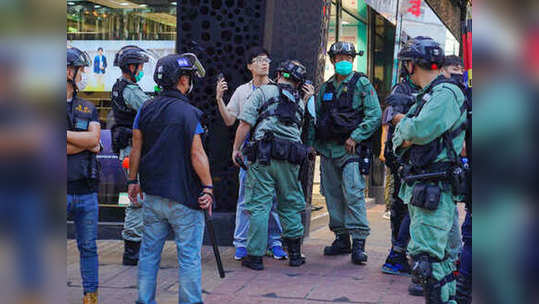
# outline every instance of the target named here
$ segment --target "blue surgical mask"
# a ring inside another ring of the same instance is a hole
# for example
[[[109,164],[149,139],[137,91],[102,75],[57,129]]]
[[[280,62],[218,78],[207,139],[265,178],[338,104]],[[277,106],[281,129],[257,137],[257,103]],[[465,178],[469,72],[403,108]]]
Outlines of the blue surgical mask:
[[[353,67],[353,63],[346,60],[343,60],[336,63],[335,66],[336,73],[342,75],[342,76],[346,76],[350,74],[352,71]]]
[[[144,74],[145,73],[141,70],[135,75],[135,79],[137,83],[138,82],[143,78]]]

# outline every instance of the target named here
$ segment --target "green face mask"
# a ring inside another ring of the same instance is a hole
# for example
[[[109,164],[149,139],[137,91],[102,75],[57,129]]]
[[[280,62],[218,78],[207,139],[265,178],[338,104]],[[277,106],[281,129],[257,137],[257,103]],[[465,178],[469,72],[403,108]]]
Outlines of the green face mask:
[[[344,76],[349,75],[352,71],[353,66],[352,62],[350,62],[346,60],[343,60],[336,63],[335,66],[336,73],[341,75]]]
[[[138,82],[143,78],[144,74],[145,73],[141,70],[135,75],[135,79],[137,83]]]

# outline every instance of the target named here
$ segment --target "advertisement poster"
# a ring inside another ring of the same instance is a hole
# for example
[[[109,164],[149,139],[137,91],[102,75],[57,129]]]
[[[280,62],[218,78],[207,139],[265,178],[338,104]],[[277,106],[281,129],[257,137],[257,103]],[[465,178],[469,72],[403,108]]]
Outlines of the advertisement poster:
[[[116,79],[121,76],[121,71],[119,67],[113,66],[115,55],[122,47],[129,45],[135,45],[153,54],[155,58],[150,58],[150,61],[145,64],[143,69],[144,75],[139,84],[143,90],[147,92],[154,91],[155,83],[153,80],[153,74],[157,60],[164,56],[175,52],[175,41],[161,41],[157,40],[135,41],[95,40],[78,40],[76,41],[68,41],[68,47],[75,47],[87,52],[91,60],[91,64],[86,71],[88,76],[88,85],[84,91],[89,92],[107,92],[111,91]]]

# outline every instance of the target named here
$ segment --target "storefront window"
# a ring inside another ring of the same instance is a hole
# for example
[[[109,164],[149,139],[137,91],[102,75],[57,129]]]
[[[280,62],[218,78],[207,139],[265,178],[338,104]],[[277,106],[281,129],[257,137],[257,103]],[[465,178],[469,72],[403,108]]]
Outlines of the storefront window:
[[[331,46],[335,41],[343,41],[352,42],[355,46],[357,51],[364,51],[364,56],[356,56],[354,63],[357,71],[367,73],[367,59],[366,55],[367,51],[367,25],[359,17],[366,8],[364,2],[360,1],[344,1],[342,1],[343,7],[341,24],[339,33],[339,37],[336,37],[336,26],[337,28],[336,11],[337,8],[336,3],[333,3],[331,8],[330,27],[328,34],[327,52]],[[334,73],[334,67],[327,55],[324,76],[324,80],[328,80]]]
[[[144,76],[139,84],[145,92],[153,92],[155,86],[153,75],[156,59],[174,52],[176,43],[176,25],[177,21],[176,12],[177,2],[165,0],[154,1],[142,0],[91,0],[87,1],[71,0],[67,2],[67,47],[76,47],[87,52],[92,60],[91,65],[87,70],[88,84],[80,96],[95,103],[99,113],[100,120],[104,129],[107,125],[108,117],[110,113],[110,91],[117,78],[121,77],[121,70],[113,64],[115,55],[124,45],[136,45],[154,54],[153,59],[144,65]]]
[[[151,4],[137,3],[123,0],[119,1],[106,0],[78,1],[67,1],[67,40],[176,40],[176,2],[159,1],[159,5]]]
[[[418,36],[428,36],[437,41],[444,50],[446,55],[459,55],[460,45],[458,41],[450,31],[443,23],[428,4],[424,1],[421,1],[420,9],[414,15],[412,10],[407,10],[406,1],[401,1],[403,4],[401,10],[402,14],[402,30],[401,39],[412,38]]]
[[[383,102],[386,96],[390,93],[392,82],[393,60],[394,48],[395,26],[384,17],[373,10],[372,11],[373,16],[372,18],[374,25],[372,28],[373,42],[372,50],[373,68],[372,83],[376,90],[383,108]]]

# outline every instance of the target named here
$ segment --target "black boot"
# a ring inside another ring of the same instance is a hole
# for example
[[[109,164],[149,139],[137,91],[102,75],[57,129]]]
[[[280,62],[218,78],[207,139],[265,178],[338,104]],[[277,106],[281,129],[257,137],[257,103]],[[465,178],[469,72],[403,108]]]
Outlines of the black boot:
[[[461,274],[460,273],[457,277],[456,288],[456,302],[459,304],[470,304],[472,301],[472,281],[471,276],[465,276]]]
[[[441,286],[439,286],[435,285],[436,281],[432,279],[428,279],[427,281],[422,283],[423,286],[425,301],[426,304],[443,304],[447,302],[442,301],[441,294]]]
[[[242,261],[242,266],[244,266],[254,270],[260,271],[264,269],[262,256],[257,256],[247,255]]]
[[[142,243],[132,241],[124,240],[124,251],[122,264],[128,266],[135,266],[138,264],[140,245]]]
[[[408,293],[413,296],[417,296],[419,297],[423,296],[423,288],[420,283],[416,283],[412,280],[408,287]]]
[[[347,254],[351,253],[351,248],[350,235],[347,233],[343,234],[340,234],[336,235],[336,239],[335,240],[332,244],[331,246],[326,246],[324,249],[324,255],[329,256],[345,254]]]
[[[305,259],[301,254],[301,238],[289,239],[291,238],[284,238],[283,241],[287,244],[289,260],[289,266],[295,267],[299,267],[305,263]]]
[[[368,257],[366,253],[365,252],[365,240],[355,239],[353,240],[352,249],[351,260],[353,264],[361,264],[365,262],[367,262]]]

